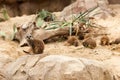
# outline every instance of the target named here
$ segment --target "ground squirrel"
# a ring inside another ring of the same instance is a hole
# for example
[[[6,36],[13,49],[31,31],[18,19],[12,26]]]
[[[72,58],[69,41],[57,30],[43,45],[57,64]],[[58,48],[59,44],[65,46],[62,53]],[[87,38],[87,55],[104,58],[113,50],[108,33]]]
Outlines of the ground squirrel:
[[[108,41],[110,41],[108,36],[106,35],[105,35],[101,37],[100,43],[102,46],[109,45],[110,42]]]
[[[64,44],[67,46],[74,45],[75,47],[79,46],[79,41],[77,37],[75,36],[69,36],[67,42]]]
[[[35,39],[31,36],[33,35],[27,35],[26,38],[27,41],[29,46],[30,46],[30,47],[29,51],[23,51],[26,53],[35,54],[39,54],[43,53],[44,49],[44,42],[41,40]]]
[[[86,39],[82,42],[83,46],[89,48],[94,49],[97,45],[95,40],[91,38],[88,38]]]

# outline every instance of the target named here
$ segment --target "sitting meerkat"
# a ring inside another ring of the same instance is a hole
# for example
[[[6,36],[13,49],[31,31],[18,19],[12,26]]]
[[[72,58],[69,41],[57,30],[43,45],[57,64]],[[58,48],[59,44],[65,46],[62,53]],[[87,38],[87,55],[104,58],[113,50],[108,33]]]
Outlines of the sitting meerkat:
[[[85,38],[85,34],[81,32],[81,33],[78,34],[79,40],[83,40]]]
[[[109,40],[110,41],[108,36],[106,35],[105,35],[101,37],[100,43],[102,46],[109,45],[110,44]]]
[[[75,47],[79,46],[79,41],[77,37],[75,36],[69,36],[67,42],[64,44],[67,46],[74,45]]]
[[[25,53],[34,54],[39,54],[43,53],[44,49],[44,44],[43,40],[38,40],[33,38],[32,35],[27,35],[26,38],[27,41],[29,46],[30,46],[30,47],[29,51],[24,51]]]
[[[86,39],[82,42],[83,46],[89,48],[94,49],[97,45],[95,40],[91,38],[88,38]]]

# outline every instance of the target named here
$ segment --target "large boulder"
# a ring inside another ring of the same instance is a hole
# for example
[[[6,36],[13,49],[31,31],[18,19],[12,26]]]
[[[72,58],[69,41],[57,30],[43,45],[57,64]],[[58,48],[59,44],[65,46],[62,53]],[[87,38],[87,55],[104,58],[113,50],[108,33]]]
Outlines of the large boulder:
[[[108,0],[110,4],[120,4],[120,0]]]
[[[41,55],[27,55],[18,59],[14,62],[8,65],[8,66],[5,71],[5,74],[8,75],[9,79],[10,80],[113,80],[113,76],[111,74],[105,67],[102,62],[95,61],[91,60],[89,60],[82,58],[75,58],[59,55],[51,55],[41,58]]]
[[[6,68],[6,66],[14,60],[14,59],[10,57],[6,54],[0,52],[0,80],[9,80],[7,77],[7,76],[4,72]]]
[[[97,6],[99,7],[91,14],[89,15],[92,16],[99,13],[101,15],[98,17],[102,18],[100,17],[106,18],[109,14],[111,16],[115,16],[114,11],[113,13],[111,9],[110,9],[108,4],[109,4],[108,0],[76,0],[75,2],[68,6],[64,8],[62,12],[60,17],[67,19],[71,18],[71,14],[79,14],[80,12],[84,12],[88,10]]]
[[[10,17],[12,17],[24,15],[28,15],[35,14],[39,11],[43,9],[53,12],[55,11],[59,11],[63,10],[63,8],[71,3],[71,1],[69,0],[0,0],[0,10],[4,8],[6,8],[7,11]],[[2,14],[1,12],[0,14]]]
[[[107,3],[108,5],[108,1],[111,3],[120,3],[120,1],[118,0],[0,0],[0,9],[2,8],[6,8],[9,15],[13,17],[16,16],[22,15],[25,14],[27,15],[34,14],[42,9],[46,9],[46,10],[54,12],[63,10],[65,8],[65,12],[66,10],[66,12],[71,14],[71,10],[70,12],[71,9],[68,8],[71,8],[71,6],[67,8],[66,9],[65,7],[72,3],[72,2],[76,2],[72,4],[72,10],[73,10],[72,14],[73,13],[79,12],[78,13],[85,10],[95,6],[97,5],[101,5],[101,1],[102,2],[102,6],[106,5],[104,6],[106,6]],[[64,14],[66,13],[61,13]]]
[[[43,0],[38,2],[36,1],[31,1],[33,2],[29,1],[31,2],[25,2],[21,4],[20,4],[19,8],[21,12],[21,16],[23,14],[33,14],[34,12],[34,14],[39,11],[43,9],[50,11],[50,12],[59,11],[63,10],[63,8],[71,3],[71,1],[65,0],[50,0],[52,1],[48,0],[44,0],[43,2]]]
[[[120,57],[118,56],[113,56],[112,58],[107,60],[103,61],[104,63],[108,68],[108,69],[112,71],[115,76],[114,75],[115,79],[116,80],[120,80],[120,62],[119,64]],[[120,53],[118,52],[114,52],[114,55],[120,55]]]

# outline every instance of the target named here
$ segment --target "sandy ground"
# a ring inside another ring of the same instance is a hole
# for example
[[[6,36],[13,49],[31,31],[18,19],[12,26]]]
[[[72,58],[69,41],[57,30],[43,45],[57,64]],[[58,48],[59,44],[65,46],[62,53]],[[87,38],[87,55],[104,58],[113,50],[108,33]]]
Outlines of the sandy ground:
[[[98,60],[103,62],[107,64],[107,66],[110,66],[110,69],[114,67],[114,73],[120,75],[120,63],[119,65],[120,57],[120,44],[116,45],[107,46],[103,46],[99,45],[99,39],[100,38],[96,39],[98,43],[96,48],[95,49],[91,49],[85,48],[81,45],[81,41],[80,40],[80,45],[78,47],[70,46],[64,46],[64,43],[66,42],[57,42],[46,44],[45,47],[44,54],[50,54],[61,55],[65,55],[75,57],[82,57],[92,59]],[[113,5],[115,6],[111,6],[115,12],[116,14],[116,16],[114,17],[109,17],[106,19],[105,20],[101,19],[96,20],[96,23],[105,27],[106,27],[106,33],[108,33],[111,41],[118,37],[120,37],[120,9],[120,5]],[[23,48],[19,47],[19,44],[15,42],[8,40],[7,40],[0,39],[0,54],[6,54],[15,59],[23,55],[27,55],[22,52]],[[22,22],[22,24],[26,22],[31,21],[33,19],[34,15],[30,15],[32,16],[26,16],[11,18],[10,20],[3,22],[0,23],[0,30],[3,31],[7,34],[11,35],[12,31],[13,32],[12,28],[14,23],[21,24]],[[10,36],[8,36],[8,38],[9,40]]]

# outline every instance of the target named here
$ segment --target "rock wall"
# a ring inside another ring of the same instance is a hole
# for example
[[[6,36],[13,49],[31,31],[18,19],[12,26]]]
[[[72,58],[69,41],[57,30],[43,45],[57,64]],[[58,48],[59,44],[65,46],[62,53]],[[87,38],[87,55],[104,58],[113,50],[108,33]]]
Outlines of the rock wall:
[[[77,0],[77,1],[68,6],[64,8],[62,12],[60,17],[62,20],[65,19],[67,20],[72,19],[71,13],[72,14],[79,14],[80,12],[84,12],[88,10],[97,6],[98,6],[95,10],[90,13],[89,16],[95,16],[93,17],[97,16],[96,17],[105,19],[106,18],[109,16],[113,16],[114,18],[115,14],[112,10],[113,9],[109,8],[109,4],[108,0]],[[97,14],[100,13],[99,15],[95,15],[93,14]]]
[[[120,0],[108,0],[110,4],[120,4]]]
[[[100,0],[92,0],[94,2],[91,2],[91,0],[4,0],[0,0],[0,9],[5,8],[6,8],[9,15],[10,16],[14,17],[15,16],[20,16],[24,14],[29,15],[34,13],[34,14],[42,9],[45,9],[52,12],[61,11],[67,6],[73,2],[76,1],[80,1],[78,2],[85,1],[83,2],[90,4],[88,3],[92,3],[92,4],[97,2],[98,1],[102,1]],[[108,0],[110,4],[115,3],[120,3],[120,0]],[[81,6],[83,5],[82,4],[82,3],[77,3],[80,4],[82,5],[78,5]],[[89,8],[89,5],[88,6]]]
[[[25,14],[29,15],[37,12],[41,10],[41,9],[45,9],[52,12],[55,11],[61,11],[63,8],[71,3],[71,1],[67,0],[34,0],[36,1],[30,0],[0,0],[0,9],[5,8],[6,8],[9,15],[14,17],[15,16],[20,16],[24,14]]]
[[[41,55],[34,55],[30,56],[24,56],[18,59],[12,63],[7,66],[5,70],[5,75],[7,75],[8,80],[114,80],[113,77],[113,76],[105,67],[103,63],[97,61],[84,59],[85,58],[75,58],[59,55],[52,55],[41,58]],[[3,78],[1,79],[3,80]]]

